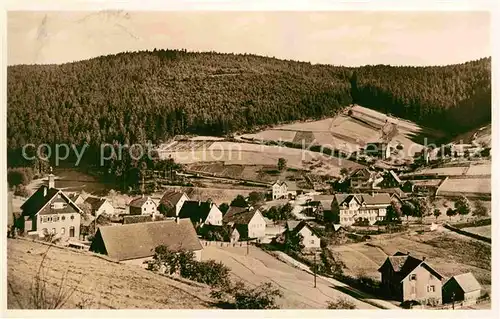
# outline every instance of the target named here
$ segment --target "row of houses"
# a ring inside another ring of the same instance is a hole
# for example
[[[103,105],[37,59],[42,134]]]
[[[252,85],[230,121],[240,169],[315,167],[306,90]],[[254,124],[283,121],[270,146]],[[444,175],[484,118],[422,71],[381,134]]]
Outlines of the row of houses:
[[[388,295],[400,301],[416,301],[425,305],[429,304],[435,306],[444,303],[449,303],[462,301],[466,304],[471,303],[475,303],[481,295],[481,286],[472,273],[466,273],[453,276],[447,280],[427,262],[425,257],[421,258],[414,256],[409,253],[398,252],[387,258],[378,270],[381,274],[381,283]]]

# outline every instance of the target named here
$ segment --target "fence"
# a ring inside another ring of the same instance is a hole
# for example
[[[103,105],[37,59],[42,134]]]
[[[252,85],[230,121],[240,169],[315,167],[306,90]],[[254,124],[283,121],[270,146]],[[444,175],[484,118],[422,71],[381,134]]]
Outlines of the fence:
[[[486,237],[476,234],[460,229],[459,229],[448,224],[444,224],[443,227],[445,227],[445,228],[453,231],[466,236],[480,240],[491,244],[491,238]]]
[[[226,247],[246,247],[249,245],[249,241],[231,242],[211,241],[204,240],[200,240],[201,245],[205,247],[206,246]]]

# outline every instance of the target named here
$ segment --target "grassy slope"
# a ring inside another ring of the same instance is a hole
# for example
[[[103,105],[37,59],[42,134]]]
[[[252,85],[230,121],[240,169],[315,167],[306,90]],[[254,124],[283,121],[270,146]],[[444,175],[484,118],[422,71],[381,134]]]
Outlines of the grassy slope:
[[[202,286],[191,286],[147,271],[138,267],[114,263],[97,257],[87,252],[76,252],[72,250],[56,248],[51,248],[46,259],[46,276],[50,287],[49,291],[53,293],[61,278],[62,273],[69,269],[67,284],[71,287],[77,286],[76,290],[64,308],[74,308],[80,303],[84,303],[85,308],[123,309],[128,308],[193,308],[197,309],[210,307],[209,289]],[[7,279],[14,289],[8,289],[7,305],[9,309],[30,308],[30,288],[43,255],[49,246],[38,243],[17,239],[9,239],[7,243],[8,259],[8,274]]]

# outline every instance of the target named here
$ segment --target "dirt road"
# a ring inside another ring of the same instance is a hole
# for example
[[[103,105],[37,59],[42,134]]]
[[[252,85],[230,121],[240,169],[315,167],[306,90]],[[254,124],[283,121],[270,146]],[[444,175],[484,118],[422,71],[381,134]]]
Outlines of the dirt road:
[[[314,288],[314,279],[312,275],[301,270],[293,267],[277,259],[258,248],[250,246],[249,255],[246,255],[246,248],[225,247],[223,248],[212,246],[204,247],[202,255],[203,260],[213,259],[222,262],[231,268],[234,277],[241,280],[251,286],[260,284],[266,282],[271,282],[283,291],[283,296],[278,302],[281,308],[303,309],[308,308],[319,309],[327,307],[327,302],[335,300],[337,298],[344,298],[354,303],[358,309],[377,309],[377,308],[361,300],[359,300],[341,291],[331,282],[320,277],[317,278],[317,288]]]

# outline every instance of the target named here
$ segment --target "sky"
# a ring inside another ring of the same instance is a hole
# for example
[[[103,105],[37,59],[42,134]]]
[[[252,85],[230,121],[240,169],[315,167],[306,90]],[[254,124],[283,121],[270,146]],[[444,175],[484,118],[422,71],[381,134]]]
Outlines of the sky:
[[[7,17],[8,65],[66,63],[119,52],[151,49],[186,49],[190,51],[213,51],[225,53],[248,53],[316,63],[351,66],[374,64],[407,65],[442,65],[460,63],[491,55],[490,34],[490,14],[486,12],[411,12],[350,11],[322,12],[179,12],[85,11],[73,12],[9,11]]]

